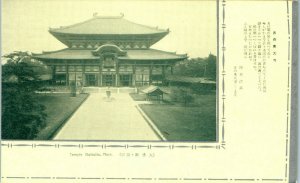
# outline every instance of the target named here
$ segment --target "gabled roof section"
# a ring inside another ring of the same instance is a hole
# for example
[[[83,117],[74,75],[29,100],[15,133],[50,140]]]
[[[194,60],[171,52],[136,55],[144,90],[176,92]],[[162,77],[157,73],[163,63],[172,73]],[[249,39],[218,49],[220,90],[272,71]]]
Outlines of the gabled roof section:
[[[33,58],[45,60],[53,60],[51,59],[58,60],[87,60],[85,59],[91,60],[89,59],[94,60],[99,59],[99,57],[95,56],[92,54],[92,50],[80,49],[69,49],[68,48],[64,49],[55,51],[44,52],[40,54],[34,54],[33,52]]]
[[[142,91],[143,93],[150,94],[155,92],[162,93],[160,94],[164,93],[165,93],[165,92],[161,90],[158,86],[150,85],[150,86],[146,88],[143,90]]]
[[[122,56],[126,55],[126,51],[125,51],[121,49],[117,46],[112,44],[105,44],[107,45],[103,45],[99,47],[95,50],[92,51],[92,54],[95,56],[99,56],[106,52],[112,52],[118,55],[118,56]]]
[[[150,60],[154,61],[171,60],[183,60],[187,58],[187,55],[185,54],[180,55],[172,52],[167,52],[159,50],[151,49],[145,49],[141,50],[124,50],[126,51],[126,55],[117,56],[119,60],[134,61],[146,61]],[[44,52],[41,54],[33,54],[33,57],[37,59],[44,60],[95,60],[99,60],[99,56],[97,56],[93,54],[93,50],[85,49],[70,49],[69,48],[65,49],[51,52]]]
[[[127,51],[127,55],[118,57],[118,59],[123,60],[162,60],[182,60],[188,58],[187,54],[177,54],[174,52],[170,52],[159,50],[154,49],[150,49],[142,50],[144,49],[140,49],[138,50],[125,50]]]
[[[71,34],[90,35],[127,35],[144,34],[142,35],[149,34],[156,34],[163,33],[167,34],[170,30],[166,30],[160,29],[156,27],[152,27],[135,23],[127,20],[123,18],[124,14],[120,16],[95,16],[91,19],[75,24],[54,29],[53,28],[48,31],[51,33]]]

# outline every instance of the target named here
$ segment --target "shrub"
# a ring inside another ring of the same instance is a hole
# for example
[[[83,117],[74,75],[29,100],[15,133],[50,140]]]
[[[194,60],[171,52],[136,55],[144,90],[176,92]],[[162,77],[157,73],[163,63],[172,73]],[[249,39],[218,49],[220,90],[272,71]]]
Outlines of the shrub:
[[[176,102],[184,104],[186,107],[189,104],[193,103],[194,99],[193,95],[192,94],[190,89],[184,88],[180,87],[182,88],[173,88],[171,91],[170,97],[172,102]]]

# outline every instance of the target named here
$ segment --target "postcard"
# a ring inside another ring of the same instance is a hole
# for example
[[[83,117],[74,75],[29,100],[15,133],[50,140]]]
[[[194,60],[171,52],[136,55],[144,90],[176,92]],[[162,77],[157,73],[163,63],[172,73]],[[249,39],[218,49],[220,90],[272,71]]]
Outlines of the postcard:
[[[297,102],[298,28],[298,1],[282,0],[273,1],[205,0],[178,1],[174,0],[115,1],[77,0],[46,1],[28,0],[3,0],[1,10],[2,14],[1,31],[1,71],[1,183],[88,183],[103,182],[107,183],[124,182],[190,182],[297,182]]]

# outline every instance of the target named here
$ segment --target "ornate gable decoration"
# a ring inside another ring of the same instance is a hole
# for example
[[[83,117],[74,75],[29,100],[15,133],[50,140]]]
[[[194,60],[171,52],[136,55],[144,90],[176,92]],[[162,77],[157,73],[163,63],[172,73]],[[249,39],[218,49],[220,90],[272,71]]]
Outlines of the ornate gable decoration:
[[[120,56],[124,56],[128,53],[117,46],[112,44],[106,44],[104,45],[103,45],[97,48],[97,49],[92,51],[92,54],[95,56],[103,57],[104,56],[113,56],[115,57]]]

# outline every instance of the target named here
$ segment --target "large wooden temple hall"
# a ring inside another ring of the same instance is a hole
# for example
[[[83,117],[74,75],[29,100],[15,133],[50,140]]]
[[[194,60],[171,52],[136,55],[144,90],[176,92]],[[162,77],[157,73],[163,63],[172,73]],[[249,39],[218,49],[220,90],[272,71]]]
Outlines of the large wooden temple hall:
[[[139,86],[162,83],[167,75],[172,74],[174,64],[187,58],[186,54],[181,55],[171,52],[167,52],[149,48],[154,44],[167,35],[170,31],[152,27],[138,24],[127,20],[122,15],[110,17],[94,16],[90,19],[83,22],[68,26],[63,26],[59,28],[50,28],[49,32],[60,41],[68,47],[61,50],[49,52],[44,52],[41,54],[33,54],[34,58],[43,62],[53,69],[52,78],[53,84],[60,85],[68,85],[73,82],[85,86]]]

